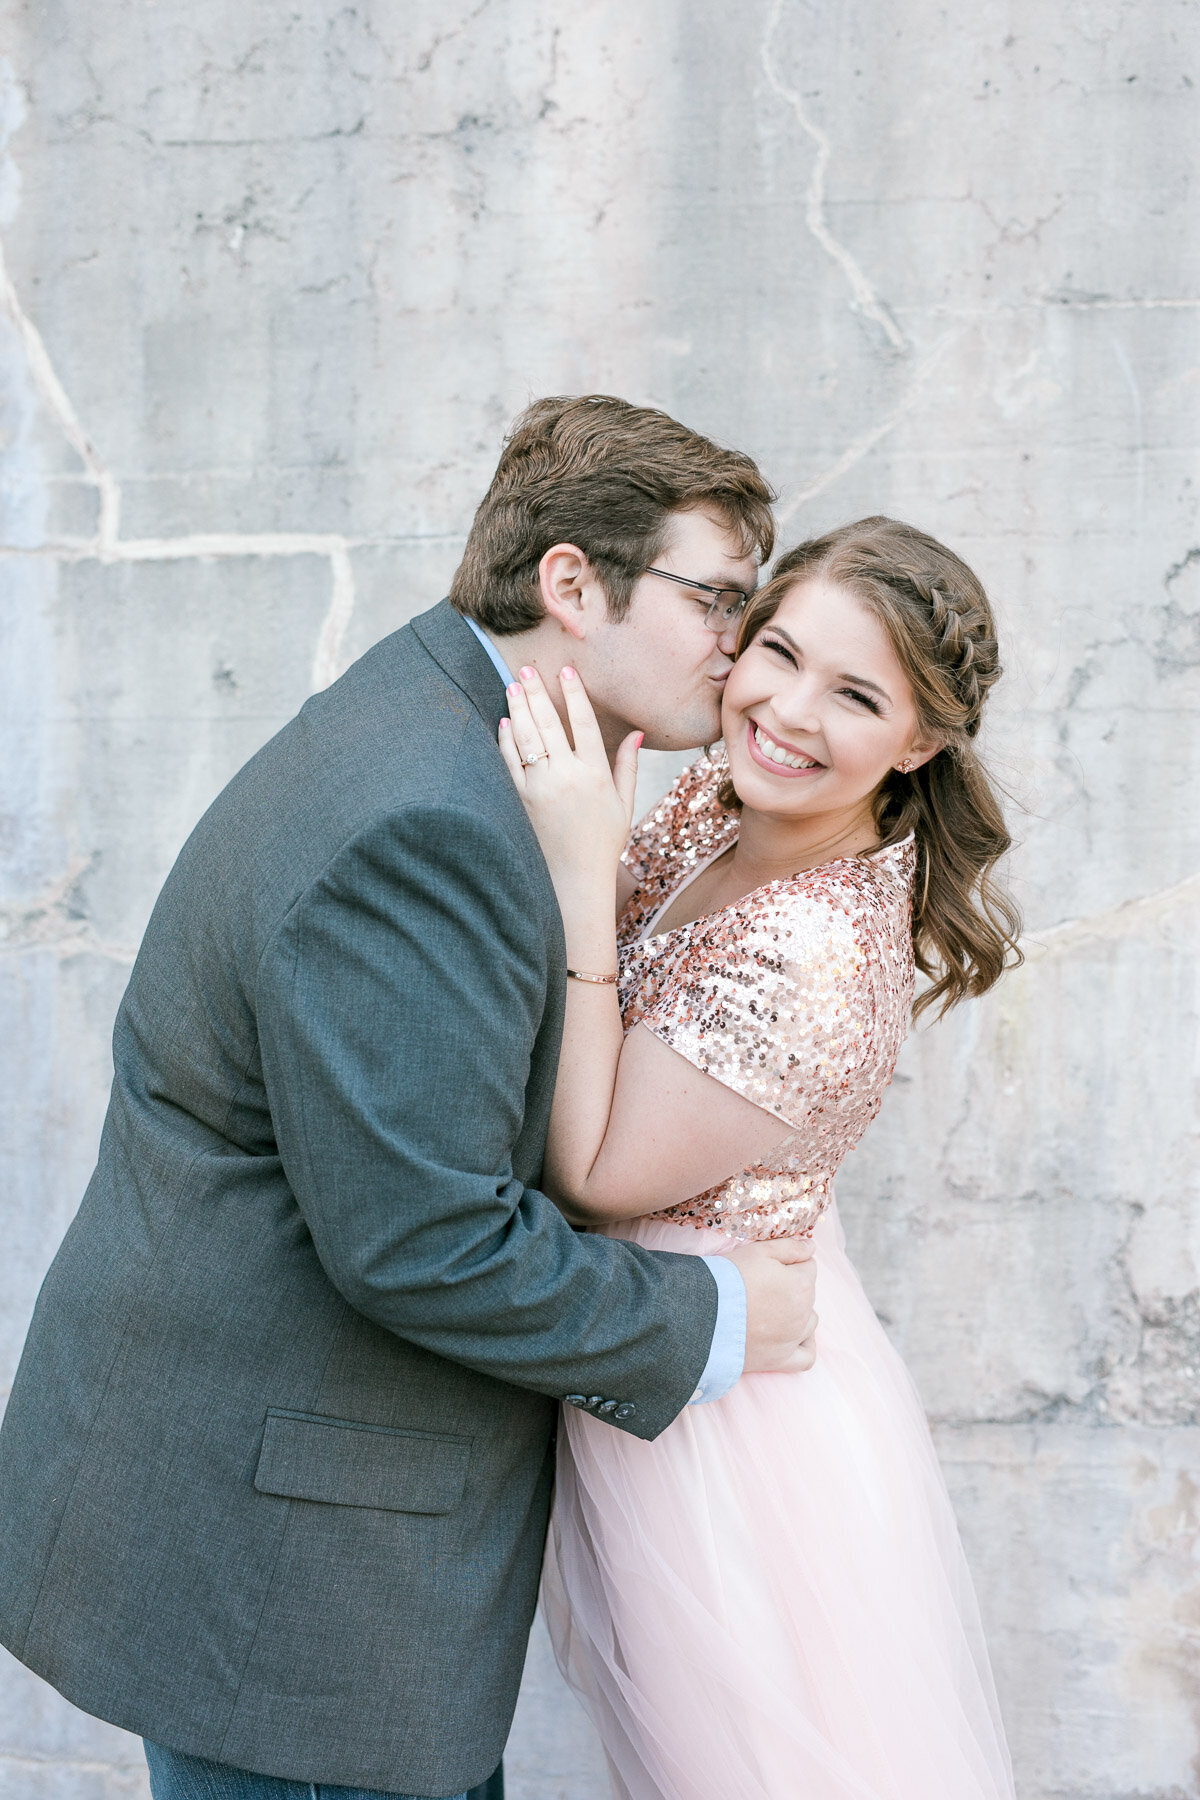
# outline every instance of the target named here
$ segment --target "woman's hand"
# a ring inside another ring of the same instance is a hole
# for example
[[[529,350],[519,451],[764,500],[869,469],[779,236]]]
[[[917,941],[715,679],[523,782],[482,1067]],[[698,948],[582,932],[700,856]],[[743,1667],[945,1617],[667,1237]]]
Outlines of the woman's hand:
[[[618,958],[615,921],[616,874],[632,815],[640,733],[631,733],[620,746],[612,771],[590,702],[574,669],[564,668],[559,677],[571,738],[535,670],[526,666],[507,691],[511,718],[500,722],[499,746],[545,856],[562,916],[568,978],[566,988],[563,1036],[548,1140],[558,1145],[562,1196],[582,1193],[604,1140],[622,1048],[623,1031],[617,986]]]
[[[611,770],[596,719],[580,678],[572,668],[564,668],[559,677],[573,745],[536,669],[522,668],[520,681],[507,688],[511,719],[500,721],[499,746],[543,851],[564,915],[573,901],[596,897],[597,887],[611,910],[611,889],[632,821],[638,754],[643,734],[635,731],[622,742]]]

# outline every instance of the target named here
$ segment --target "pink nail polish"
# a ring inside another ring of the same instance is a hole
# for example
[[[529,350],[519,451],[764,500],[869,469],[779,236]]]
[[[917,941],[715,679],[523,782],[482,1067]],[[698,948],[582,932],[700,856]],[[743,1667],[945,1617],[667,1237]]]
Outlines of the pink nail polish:
[[[569,680],[576,678],[576,671],[570,667],[564,667],[561,672],[562,677]]]
[[[511,721],[506,717],[500,720],[499,725],[500,732],[504,732],[511,729]]]
[[[533,668],[529,666],[524,666],[519,671],[519,676],[522,681],[527,681],[533,678],[535,672]]]
[[[517,697],[522,691],[519,683],[514,682],[507,687],[506,692],[511,697]]]

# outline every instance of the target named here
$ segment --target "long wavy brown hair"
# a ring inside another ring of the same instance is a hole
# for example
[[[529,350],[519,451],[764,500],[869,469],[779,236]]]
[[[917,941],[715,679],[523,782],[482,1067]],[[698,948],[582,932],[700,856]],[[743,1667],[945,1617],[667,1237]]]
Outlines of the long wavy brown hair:
[[[963,998],[985,993],[1008,967],[1019,965],[1020,912],[992,872],[1011,844],[998,796],[975,747],[986,696],[1001,674],[994,620],[986,594],[972,571],[950,550],[917,528],[875,515],[797,545],[778,560],[770,581],[754,596],[741,621],[737,651],[740,656],[797,583],[817,576],[845,587],[878,618],[912,687],[922,737],[939,739],[944,747],[913,773],[890,772],[872,800],[880,848],[914,834],[918,858],[911,932],[916,966],[931,982],[915,1003],[914,1015],[936,1006],[939,1016]],[[726,806],[741,807],[728,777],[719,792]]]

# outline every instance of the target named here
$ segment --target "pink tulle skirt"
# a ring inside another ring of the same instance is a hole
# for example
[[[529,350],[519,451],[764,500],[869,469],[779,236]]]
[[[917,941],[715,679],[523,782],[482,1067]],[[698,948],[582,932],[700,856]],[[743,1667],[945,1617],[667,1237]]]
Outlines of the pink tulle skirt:
[[[843,1234],[832,1211],[817,1224],[818,1364],[803,1376],[746,1376],[720,1401],[687,1408],[655,1442],[649,1444],[566,1407],[541,1598],[560,1668],[599,1730],[619,1800],[1012,1800],[1012,1778],[973,1590],[919,1396],[878,1322],[845,1253]],[[655,1249],[711,1254],[734,1247],[723,1232],[673,1222],[637,1220],[613,1230]]]

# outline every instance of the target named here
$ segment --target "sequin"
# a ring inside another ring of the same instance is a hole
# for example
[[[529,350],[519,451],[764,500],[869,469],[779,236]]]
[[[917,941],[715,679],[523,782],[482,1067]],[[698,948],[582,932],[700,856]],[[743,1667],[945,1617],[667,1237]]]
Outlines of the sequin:
[[[702,759],[681,775],[667,796],[635,830],[623,859],[638,883],[619,922],[620,994],[625,1030],[641,1022],[690,1062],[789,1124],[794,1129],[769,1157],[700,1195],[654,1216],[727,1229],[742,1240],[808,1235],[831,1196],[835,1171],[877,1112],[908,1027],[914,984],[910,921],[916,850],[911,837],[871,856],[841,859],[759,888],[728,907],[656,936],[649,934],[675,892],[737,839],[739,821],[715,797],[724,766]]]

